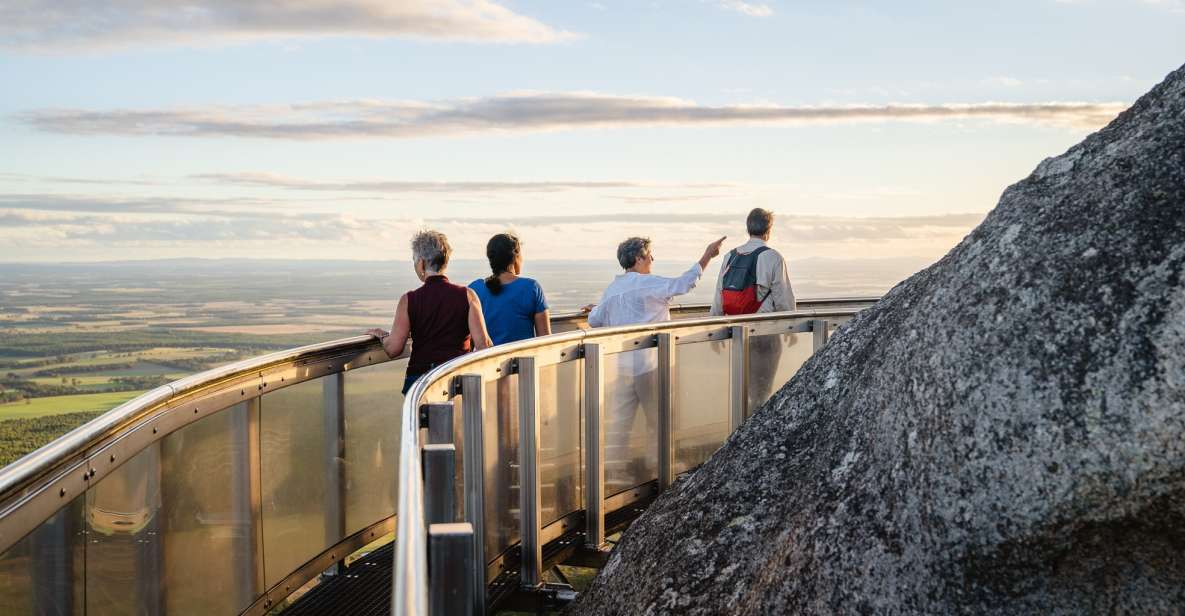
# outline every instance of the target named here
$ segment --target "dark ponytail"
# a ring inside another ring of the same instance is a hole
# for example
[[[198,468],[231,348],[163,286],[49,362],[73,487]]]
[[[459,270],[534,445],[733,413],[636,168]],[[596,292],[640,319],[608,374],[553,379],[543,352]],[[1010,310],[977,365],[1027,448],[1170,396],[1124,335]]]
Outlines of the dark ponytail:
[[[519,253],[520,244],[519,240],[515,235],[508,233],[494,235],[488,242],[486,253],[493,275],[483,280],[487,288],[493,295],[500,294],[503,285],[498,276],[507,271],[514,262],[516,257]]]

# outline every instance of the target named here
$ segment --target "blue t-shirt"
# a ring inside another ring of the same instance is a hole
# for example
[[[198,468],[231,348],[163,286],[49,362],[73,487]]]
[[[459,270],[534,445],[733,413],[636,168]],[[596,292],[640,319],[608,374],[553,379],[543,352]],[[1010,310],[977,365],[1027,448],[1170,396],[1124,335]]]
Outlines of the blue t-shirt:
[[[534,322],[534,314],[546,311],[548,307],[541,286],[533,279],[520,277],[502,286],[501,290],[496,296],[490,292],[482,278],[474,281],[468,286],[474,290],[480,300],[487,330],[494,344],[501,344],[530,338],[535,335]]]

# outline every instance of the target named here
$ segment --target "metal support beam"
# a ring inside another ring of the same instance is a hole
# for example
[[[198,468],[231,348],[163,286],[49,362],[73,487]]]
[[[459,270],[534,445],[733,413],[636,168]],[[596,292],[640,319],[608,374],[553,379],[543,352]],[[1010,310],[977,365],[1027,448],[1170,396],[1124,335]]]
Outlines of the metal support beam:
[[[428,529],[429,591],[429,613],[436,616],[469,614],[476,616],[484,616],[484,611],[476,610],[479,603],[484,604],[484,587],[473,587],[475,579],[471,574],[472,570],[485,569],[472,559],[476,552],[473,528],[467,523],[448,523],[444,524],[432,524]]]
[[[323,503],[323,512],[325,545],[335,544],[345,536],[345,518],[344,511],[346,499],[345,456],[345,426],[344,411],[345,407],[344,372],[338,372],[322,378],[323,396],[323,451],[325,486],[325,499]]]
[[[421,407],[427,418],[428,429],[427,438],[427,444],[454,444],[453,421],[454,405],[450,403],[436,403],[434,404],[426,404]]]
[[[456,521],[454,487],[456,464],[456,450],[454,444],[448,444],[428,444],[421,447],[425,489],[425,523],[429,525],[451,523]]]
[[[231,428],[229,436],[229,453],[232,515],[240,527],[235,533],[241,533],[243,543],[235,550],[242,549],[248,554],[247,558],[235,559],[235,587],[227,590],[235,594],[237,605],[248,605],[264,591],[262,539],[261,458],[259,434],[259,398],[238,404],[230,413]]]
[[[739,428],[748,415],[749,342],[749,333],[748,326],[730,326],[731,340],[730,375],[730,433]]]
[[[658,471],[659,491],[665,491],[673,482],[673,423],[676,392],[676,349],[674,338],[670,333],[657,333],[659,407],[658,420]]]
[[[520,568],[521,584],[525,587],[537,587],[542,584],[542,548],[540,537],[541,514],[540,510],[541,492],[539,449],[538,373],[534,357],[519,357],[515,359],[517,365],[518,381],[519,445],[519,501],[521,548],[522,552]]]
[[[825,320],[816,319],[812,321],[813,341],[813,352],[816,352],[827,344],[829,337],[829,322]]]
[[[463,448],[462,454],[465,520],[471,527],[472,537],[469,573],[473,589],[472,598],[472,614],[485,614],[486,568],[484,534],[484,480],[483,391],[481,375],[465,374],[458,377],[460,391],[462,396]]]
[[[604,516],[604,471],[603,378],[602,350],[600,344],[588,343],[583,346],[585,407],[584,427],[585,435],[584,451],[585,457],[584,491],[586,516],[585,546],[595,550],[600,549],[605,543]]]

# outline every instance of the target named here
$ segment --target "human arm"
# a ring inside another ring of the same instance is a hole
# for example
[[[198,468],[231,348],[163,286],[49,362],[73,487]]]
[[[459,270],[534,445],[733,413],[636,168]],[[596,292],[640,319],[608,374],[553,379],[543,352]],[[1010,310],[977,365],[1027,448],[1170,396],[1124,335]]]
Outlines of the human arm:
[[[543,336],[552,334],[550,320],[549,307],[542,289],[538,282],[534,282],[534,287],[533,310],[534,310],[533,321],[535,336]]]
[[[675,296],[686,294],[695,288],[704,270],[713,257],[719,255],[721,246],[726,236],[708,245],[700,259],[681,275],[675,278],[665,278],[664,296],[668,299]]]
[[[493,346],[492,341],[489,336],[485,325],[480,300],[474,291],[470,288],[466,288],[469,304],[468,318],[470,335],[473,342],[473,350],[480,350]]]
[[[410,321],[406,294],[400,297],[390,333],[378,328],[371,329],[366,332],[382,341],[384,349],[390,359],[396,358],[404,352],[410,332]]]
[[[601,327],[606,324],[605,315],[605,311],[603,307],[604,303],[600,304],[590,304],[582,308],[582,311],[587,313],[587,322],[590,327]]]
[[[796,309],[796,303],[794,294],[788,274],[788,270],[784,259],[781,255],[773,251],[769,251],[761,256],[771,255],[776,257],[776,262],[771,264],[766,286],[772,311],[791,311]]]
[[[535,313],[533,317],[534,323],[535,336],[544,336],[552,333],[551,328],[549,310],[545,310],[541,312]]]

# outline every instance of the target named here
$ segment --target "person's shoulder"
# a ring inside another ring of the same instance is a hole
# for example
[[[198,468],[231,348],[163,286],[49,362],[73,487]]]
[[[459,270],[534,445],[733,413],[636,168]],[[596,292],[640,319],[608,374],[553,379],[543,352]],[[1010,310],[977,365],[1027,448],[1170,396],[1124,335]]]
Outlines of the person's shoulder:
[[[468,288],[479,293],[482,288],[485,288],[485,283],[484,279],[479,278],[474,280],[468,284]]]

